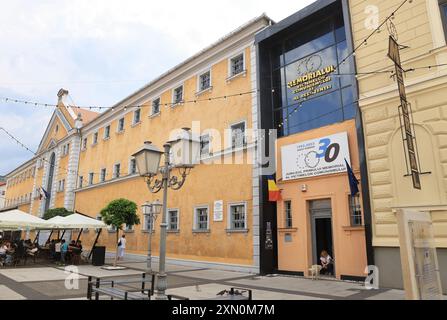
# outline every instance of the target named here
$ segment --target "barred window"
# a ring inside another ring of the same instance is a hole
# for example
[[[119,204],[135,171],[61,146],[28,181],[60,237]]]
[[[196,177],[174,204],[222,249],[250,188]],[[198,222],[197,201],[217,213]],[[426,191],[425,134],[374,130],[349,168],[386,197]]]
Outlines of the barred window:
[[[239,204],[237,205],[230,205],[230,229],[231,229],[235,230],[246,229],[246,220],[245,222],[246,216],[246,206],[243,204]]]
[[[83,140],[82,149],[86,149],[87,147],[87,138],[84,138]]]
[[[155,99],[152,103],[152,115],[158,114],[160,111],[160,98]]]
[[[198,231],[204,230],[208,230],[208,208],[202,207],[204,208],[196,208],[195,211],[195,222],[196,220],[195,226],[195,230],[200,230]]]
[[[138,109],[134,111],[133,124],[136,124],[140,122],[141,118],[141,109]]]
[[[153,218],[152,216],[152,220],[150,215],[145,215],[144,218],[144,231],[148,232],[149,231],[153,231]]]
[[[173,102],[174,104],[181,103],[183,99],[183,86],[181,86],[174,89],[173,96]]]
[[[130,160],[129,170],[129,174],[135,174],[137,171],[136,165],[136,161],[134,158]]]
[[[231,126],[231,134],[232,148],[239,148],[244,146],[246,142],[245,135],[245,122],[240,122],[242,123],[235,124]]]
[[[361,226],[362,224],[362,215],[360,201],[360,196],[358,195],[353,196],[349,195],[349,204],[350,214],[351,226]]]
[[[230,60],[231,66],[231,76],[233,76],[243,72],[244,70],[244,56],[245,55],[241,54],[235,57]]]
[[[169,210],[168,213],[168,230],[177,230],[179,229],[178,222],[178,210],[176,209],[174,210]]]
[[[202,91],[207,89],[211,87],[211,75],[210,71],[207,71],[199,76],[199,91]]]
[[[110,125],[109,125],[105,127],[104,134],[104,139],[106,139],[110,137]]]
[[[291,201],[285,201],[284,204],[285,223],[285,228],[292,228],[293,225],[292,220],[292,212]]]
[[[209,155],[210,151],[210,136],[211,135],[207,134],[200,137],[200,155],[203,156]]]
[[[101,182],[105,182],[106,178],[106,168],[102,168],[101,171],[101,176],[100,178]]]
[[[115,164],[114,167],[114,178],[119,178],[121,173],[120,172],[120,164]]]
[[[124,131],[124,128],[125,120],[126,119],[122,118],[120,120],[119,118],[118,125],[118,132],[120,132]]]

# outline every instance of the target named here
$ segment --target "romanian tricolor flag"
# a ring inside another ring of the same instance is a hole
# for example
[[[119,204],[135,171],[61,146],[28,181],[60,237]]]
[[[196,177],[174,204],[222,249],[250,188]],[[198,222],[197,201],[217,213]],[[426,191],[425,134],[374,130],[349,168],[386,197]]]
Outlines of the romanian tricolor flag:
[[[271,175],[268,179],[268,187],[269,201],[276,202],[282,200],[281,196],[281,192],[279,188],[278,188],[274,179]]]

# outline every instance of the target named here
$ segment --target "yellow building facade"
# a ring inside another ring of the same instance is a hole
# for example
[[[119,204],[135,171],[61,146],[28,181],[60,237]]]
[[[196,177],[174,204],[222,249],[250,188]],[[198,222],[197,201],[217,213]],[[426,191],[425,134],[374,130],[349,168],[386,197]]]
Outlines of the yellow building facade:
[[[258,177],[253,162],[255,143],[250,134],[250,129],[257,126],[256,54],[253,35],[271,23],[268,17],[262,16],[251,21],[161,76],[101,114],[69,106],[63,102],[67,92],[59,91],[59,103],[40,145],[37,157],[8,175],[8,181],[13,181],[25,170],[32,169],[33,177],[16,185],[9,182],[6,195],[9,207],[19,204],[12,200],[24,194],[34,192],[28,204],[21,204],[20,209],[40,216],[49,208],[64,207],[95,218],[100,217],[100,211],[112,200],[126,198],[137,203],[141,224],[123,229],[127,240],[126,253],[131,256],[144,258],[147,253],[149,236],[152,229],[141,212],[143,202],[161,199],[162,195],[150,193],[143,178],[138,175],[132,156],[147,140],[160,147],[172,139],[173,132],[186,126],[201,138],[201,162],[192,169],[183,188],[177,191],[168,190],[168,228],[167,251],[168,259],[174,263],[221,267],[232,270],[259,271],[258,229],[259,225],[257,181]],[[106,246],[108,251],[114,251],[117,231],[110,229],[102,232],[98,244]],[[153,225],[152,250],[154,256],[158,255],[159,244],[158,239],[160,219]],[[96,236],[95,230],[86,230],[81,237],[86,247],[92,244]],[[50,197],[41,199],[39,191],[42,186]]]
[[[444,28],[446,20],[446,2],[436,0],[408,1],[398,10],[391,21],[365,43],[361,45],[364,40],[373,30],[366,28],[378,15],[381,22],[401,4],[402,0],[384,1],[374,0],[370,1],[350,0],[354,45],[360,47],[356,54],[359,90],[359,104],[362,111],[372,212],[374,260],[380,271],[380,282],[382,286],[402,288],[401,265],[399,251],[399,239],[396,221],[396,209],[404,208],[430,212],[434,226],[435,238],[444,291],[447,287],[447,199],[447,68],[441,64],[447,64],[446,32]],[[408,174],[401,130],[401,122],[398,109],[400,102],[397,83],[390,73],[380,73],[364,74],[373,71],[394,70],[394,65],[388,56],[388,46],[389,30],[393,31],[398,43],[404,47],[400,50],[401,58],[404,70],[416,69],[405,73],[405,81],[407,100],[411,105],[416,141],[418,149],[421,190],[413,188],[412,177]]]

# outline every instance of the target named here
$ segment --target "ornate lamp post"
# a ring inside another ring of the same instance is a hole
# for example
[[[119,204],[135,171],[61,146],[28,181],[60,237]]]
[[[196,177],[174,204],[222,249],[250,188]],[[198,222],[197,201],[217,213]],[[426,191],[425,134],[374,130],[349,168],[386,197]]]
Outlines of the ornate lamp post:
[[[198,161],[199,157],[200,144],[198,139],[193,139],[188,128],[183,128],[182,132],[176,140],[167,142],[164,146],[164,152],[161,151],[149,141],[145,142],[143,147],[133,155],[136,159],[136,163],[140,176],[145,178],[148,188],[151,193],[157,193],[163,189],[163,207],[162,218],[160,226],[160,242],[159,265],[159,272],[157,275],[157,300],[166,300],[167,298],[165,291],[167,287],[167,278],[165,270],[166,252],[167,220],[167,196],[168,188],[178,190],[183,186],[190,171]],[[173,169],[179,169],[179,176],[170,174]],[[159,167],[161,156],[164,153],[164,166]],[[156,176],[161,174],[161,179]]]
[[[157,200],[153,203],[145,202],[142,206],[142,208],[143,214],[150,223],[150,229],[148,230],[149,234],[148,247],[147,264],[147,268],[149,272],[152,272],[152,264],[151,245],[151,241],[154,223],[158,215],[161,211],[162,204]]]

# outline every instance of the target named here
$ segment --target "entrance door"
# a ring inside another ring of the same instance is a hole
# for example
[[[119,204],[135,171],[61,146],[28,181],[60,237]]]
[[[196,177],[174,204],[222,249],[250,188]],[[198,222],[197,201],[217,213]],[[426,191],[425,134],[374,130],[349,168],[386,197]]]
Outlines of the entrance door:
[[[334,257],[333,246],[332,225],[331,199],[325,199],[323,200],[319,200],[311,201],[309,206],[310,210],[311,223],[312,227],[312,237],[313,259],[313,264],[320,264],[320,257],[321,251],[326,250],[331,257]]]

